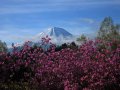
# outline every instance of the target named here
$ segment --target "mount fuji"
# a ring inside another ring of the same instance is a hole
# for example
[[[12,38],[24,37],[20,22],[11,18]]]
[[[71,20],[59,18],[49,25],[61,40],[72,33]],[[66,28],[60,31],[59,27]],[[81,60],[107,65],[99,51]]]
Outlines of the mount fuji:
[[[65,30],[65,29],[57,27],[53,27],[53,28],[48,29],[48,31],[47,35],[57,37],[61,36],[66,37],[71,37],[73,35]]]
[[[74,41],[73,40],[74,36],[66,30],[62,28],[57,27],[54,27],[50,28],[47,30],[36,35],[34,39],[36,41],[40,40],[40,38],[47,36],[51,38],[51,42],[56,44],[60,44],[70,42]]]
[[[49,29],[38,34],[37,37],[43,37],[47,35],[50,37],[65,37],[63,38],[68,37],[72,37],[73,35],[64,29],[63,28],[55,27],[51,27],[53,28],[49,28]]]

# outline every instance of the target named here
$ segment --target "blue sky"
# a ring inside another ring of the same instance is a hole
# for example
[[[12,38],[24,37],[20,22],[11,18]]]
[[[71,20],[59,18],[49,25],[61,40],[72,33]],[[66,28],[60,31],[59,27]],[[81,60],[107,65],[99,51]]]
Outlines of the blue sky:
[[[83,33],[86,34],[92,34],[94,35],[97,31],[99,27],[100,22],[107,16],[111,16],[116,23],[120,23],[120,0],[0,0],[0,40],[7,42],[8,46],[9,44],[10,46],[11,42],[22,42],[29,39],[30,38],[34,37],[34,36],[43,31],[48,29],[48,28],[56,26],[56,27],[60,27],[65,29],[73,34],[78,35]]]

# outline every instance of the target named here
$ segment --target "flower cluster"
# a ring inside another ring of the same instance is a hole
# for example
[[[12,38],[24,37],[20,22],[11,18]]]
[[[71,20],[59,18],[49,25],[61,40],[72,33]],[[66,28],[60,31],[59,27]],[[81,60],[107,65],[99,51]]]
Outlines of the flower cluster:
[[[41,47],[30,47],[27,45],[23,46],[25,47],[20,51],[15,51],[12,53],[0,53],[0,82],[7,82],[12,81],[23,82],[27,82],[31,84],[31,88],[34,88],[44,90],[115,90],[120,89],[120,44],[118,43],[114,45],[114,41],[110,43],[108,42],[105,43],[99,40],[94,40],[96,41],[88,41],[86,42],[76,49],[65,48],[59,51],[55,51],[55,46],[51,44],[50,48],[47,51],[42,49]],[[50,39],[47,39],[43,38],[43,40],[44,44],[48,44]]]

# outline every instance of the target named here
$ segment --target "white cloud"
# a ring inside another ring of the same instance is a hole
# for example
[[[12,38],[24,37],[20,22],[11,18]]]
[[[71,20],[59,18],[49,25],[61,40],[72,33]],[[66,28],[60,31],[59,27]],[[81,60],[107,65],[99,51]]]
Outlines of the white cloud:
[[[23,0],[12,0],[12,2],[10,2],[1,6],[0,7],[0,14],[7,14],[22,13],[27,13],[42,12],[58,11],[68,10],[75,9],[73,10],[80,9],[86,9],[96,7],[102,7],[102,5],[120,5],[120,1],[116,0],[110,0],[112,1],[108,0],[110,1],[106,0],[102,1],[94,0],[46,0],[48,1],[40,0],[28,0],[30,1],[26,0],[25,1]],[[17,4],[15,3],[18,2]]]
[[[96,20],[92,18],[87,18],[83,17],[85,18],[74,18],[70,20],[66,21],[60,21],[58,22],[63,24],[63,27],[65,25],[69,27],[72,27],[70,26],[75,27],[86,27],[90,26],[88,27],[97,26],[99,25],[99,22]]]
[[[91,24],[95,23],[96,21],[94,19],[88,18],[81,18],[80,20],[81,22],[85,22]]]

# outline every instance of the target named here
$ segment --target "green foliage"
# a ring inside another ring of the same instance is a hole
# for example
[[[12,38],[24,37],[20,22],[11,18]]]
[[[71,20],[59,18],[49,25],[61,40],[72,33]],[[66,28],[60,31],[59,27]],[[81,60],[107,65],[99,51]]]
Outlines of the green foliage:
[[[14,82],[10,82],[8,83],[0,83],[0,90],[32,90],[34,89],[30,89],[30,85],[28,83],[24,82],[25,83],[21,82],[22,83]]]
[[[0,39],[0,52],[7,52],[7,46],[5,42],[2,42]]]
[[[78,49],[78,47],[75,42],[72,42],[69,46],[69,48],[77,50],[75,49]]]
[[[97,38],[100,39],[107,41],[116,40],[120,39],[120,25],[116,24],[114,24],[112,18],[110,17],[106,17],[102,22],[100,28],[98,32],[98,34]]]
[[[77,37],[77,41],[80,41],[85,42],[87,39],[85,35],[83,33],[78,39]]]
[[[65,43],[61,45],[56,47],[55,50],[55,51],[59,51],[66,48],[74,49],[74,50],[78,48],[78,46],[74,43],[76,42],[72,42],[68,44]]]

